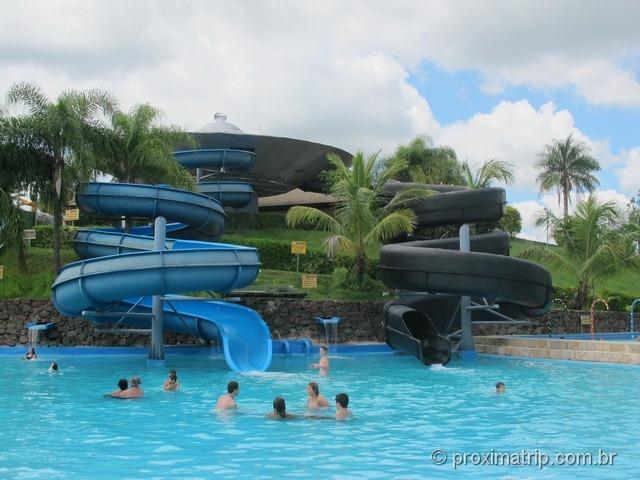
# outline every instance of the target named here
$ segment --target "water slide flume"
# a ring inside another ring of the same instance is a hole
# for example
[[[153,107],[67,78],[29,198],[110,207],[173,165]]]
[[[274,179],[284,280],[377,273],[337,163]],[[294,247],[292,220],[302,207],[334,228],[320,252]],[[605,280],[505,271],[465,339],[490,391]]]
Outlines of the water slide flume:
[[[449,334],[460,329],[460,296],[474,297],[483,304],[470,307],[479,309],[473,315],[487,315],[489,304],[496,313],[514,318],[528,318],[542,315],[550,308],[553,290],[551,277],[548,271],[537,264],[509,257],[509,239],[507,233],[495,232],[490,234],[471,236],[470,251],[460,251],[460,239],[424,240],[386,245],[381,249],[380,262],[383,284],[402,291],[397,300],[385,306],[385,329],[387,341],[390,345],[403,349],[419,358],[426,364],[449,362],[451,349],[448,339]],[[458,187],[426,186],[442,193],[424,199],[413,206],[419,228],[496,221],[502,217],[505,203],[505,190],[497,188],[468,190]],[[407,186],[398,182],[390,186],[391,193]]]
[[[194,334],[203,339],[220,341],[229,367],[236,371],[265,370],[271,361],[271,340],[268,327],[256,312],[232,303],[174,297],[169,295],[198,291],[225,292],[251,284],[258,274],[260,265],[258,252],[253,248],[198,241],[167,239],[164,251],[153,250],[153,237],[100,230],[78,231],[75,247],[79,255],[89,259],[69,264],[62,269],[52,287],[54,305],[61,313],[71,316],[83,315],[97,323],[111,323],[115,319],[100,314],[106,312],[151,312],[151,295],[166,295],[164,325],[165,329]],[[214,237],[222,233],[226,216],[220,202],[204,195],[160,186],[129,184],[88,183],[81,186],[76,196],[76,202],[83,211],[98,215],[126,215],[143,218],[163,217],[185,225],[201,236]],[[148,316],[125,316],[122,324],[149,329],[151,321]]]

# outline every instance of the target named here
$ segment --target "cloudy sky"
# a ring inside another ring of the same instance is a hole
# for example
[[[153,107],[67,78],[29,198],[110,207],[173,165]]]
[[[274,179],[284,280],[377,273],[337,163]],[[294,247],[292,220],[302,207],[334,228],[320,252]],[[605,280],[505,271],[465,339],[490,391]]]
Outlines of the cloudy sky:
[[[535,214],[545,206],[558,211],[556,194],[538,196],[533,163],[545,144],[571,134],[588,144],[601,163],[599,196],[625,204],[640,186],[640,2],[615,0],[447,1],[257,1],[35,1],[5,2],[0,19],[0,93],[17,81],[37,82],[53,97],[65,89],[99,87],[113,91],[124,109],[146,101],[163,109],[166,122],[194,130],[211,121],[214,112],[221,111],[245,132],[294,137],[327,143],[352,151],[391,153],[395,146],[423,133],[440,145],[449,145],[472,164],[494,157],[517,165],[517,182],[508,188],[508,200],[524,214],[524,235],[541,239],[544,235],[532,226]]]

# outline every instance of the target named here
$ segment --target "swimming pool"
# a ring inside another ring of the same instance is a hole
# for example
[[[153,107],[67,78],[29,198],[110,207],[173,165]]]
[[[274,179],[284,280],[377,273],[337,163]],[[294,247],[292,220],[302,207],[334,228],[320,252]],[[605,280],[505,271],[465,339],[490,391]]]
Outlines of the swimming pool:
[[[518,337],[525,338],[536,338],[543,339],[547,338],[554,339],[581,340],[593,340],[616,341],[634,341],[640,334],[637,332],[615,332],[611,333],[596,333],[592,335],[589,333],[568,333],[560,334],[538,335],[518,335]]]
[[[453,362],[445,368],[426,368],[412,357],[372,354],[334,359],[330,378],[319,378],[308,367],[312,357],[275,357],[268,373],[238,375],[228,371],[223,361],[199,356],[168,356],[166,368],[148,367],[143,356],[41,356],[38,362],[25,362],[13,357],[0,357],[4,386],[0,394],[0,414],[3,427],[0,454],[0,478],[92,478],[252,478],[259,475],[265,478],[438,478],[449,477],[480,478],[558,478],[562,477],[637,478],[640,468],[637,434],[640,423],[635,405],[640,385],[640,368],[635,367],[483,357],[472,363]],[[269,421],[264,418],[275,395],[285,396],[289,412],[304,412],[306,382],[316,380],[329,400],[341,390],[349,393],[355,420],[340,423],[327,420]],[[550,455],[592,453],[596,462],[599,448],[607,454],[615,452],[614,466],[510,466],[472,465],[492,460],[491,454],[527,452]],[[142,375],[145,399],[126,401],[103,398],[100,394],[114,389],[118,377]],[[240,414],[220,417],[210,413],[217,397],[232,378],[240,382]],[[176,368],[183,388],[175,394],[160,391],[168,368]],[[49,360],[57,360],[62,372],[54,376],[46,372]],[[495,395],[493,387],[497,379],[506,382],[507,394]],[[454,468],[452,461],[466,452],[468,465]],[[444,465],[433,465],[444,457],[438,449],[448,453]]]

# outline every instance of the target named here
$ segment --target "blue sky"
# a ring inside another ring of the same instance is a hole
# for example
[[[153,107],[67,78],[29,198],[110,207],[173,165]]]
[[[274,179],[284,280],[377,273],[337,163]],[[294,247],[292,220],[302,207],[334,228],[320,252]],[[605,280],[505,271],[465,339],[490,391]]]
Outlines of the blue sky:
[[[396,146],[426,133],[439,145],[451,145],[460,157],[475,165],[489,157],[514,163],[517,174],[515,184],[506,186],[508,199],[524,215],[524,237],[541,238],[545,234],[533,225],[536,213],[544,207],[558,210],[555,193],[538,195],[533,164],[545,144],[570,134],[590,147],[601,164],[599,197],[623,204],[640,188],[640,27],[640,3],[636,0],[458,0],[454,2],[439,0],[369,0],[306,2],[291,0],[238,1],[198,0],[146,2],[82,0],[26,0],[4,4],[0,24],[0,92],[20,81],[38,83],[52,97],[69,88],[105,88],[114,93],[124,111],[137,103],[149,103],[162,109],[165,121],[193,131],[212,121],[213,114],[219,110],[244,131],[319,141],[352,151],[392,153]]]

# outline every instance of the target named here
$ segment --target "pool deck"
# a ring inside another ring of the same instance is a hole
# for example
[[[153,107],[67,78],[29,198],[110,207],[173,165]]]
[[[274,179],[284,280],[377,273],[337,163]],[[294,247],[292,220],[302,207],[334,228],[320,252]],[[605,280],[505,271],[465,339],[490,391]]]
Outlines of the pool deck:
[[[536,338],[529,336],[475,336],[475,342],[478,353],[492,354],[523,357],[615,363],[640,365],[640,342],[632,341],[611,341],[582,339]]]

